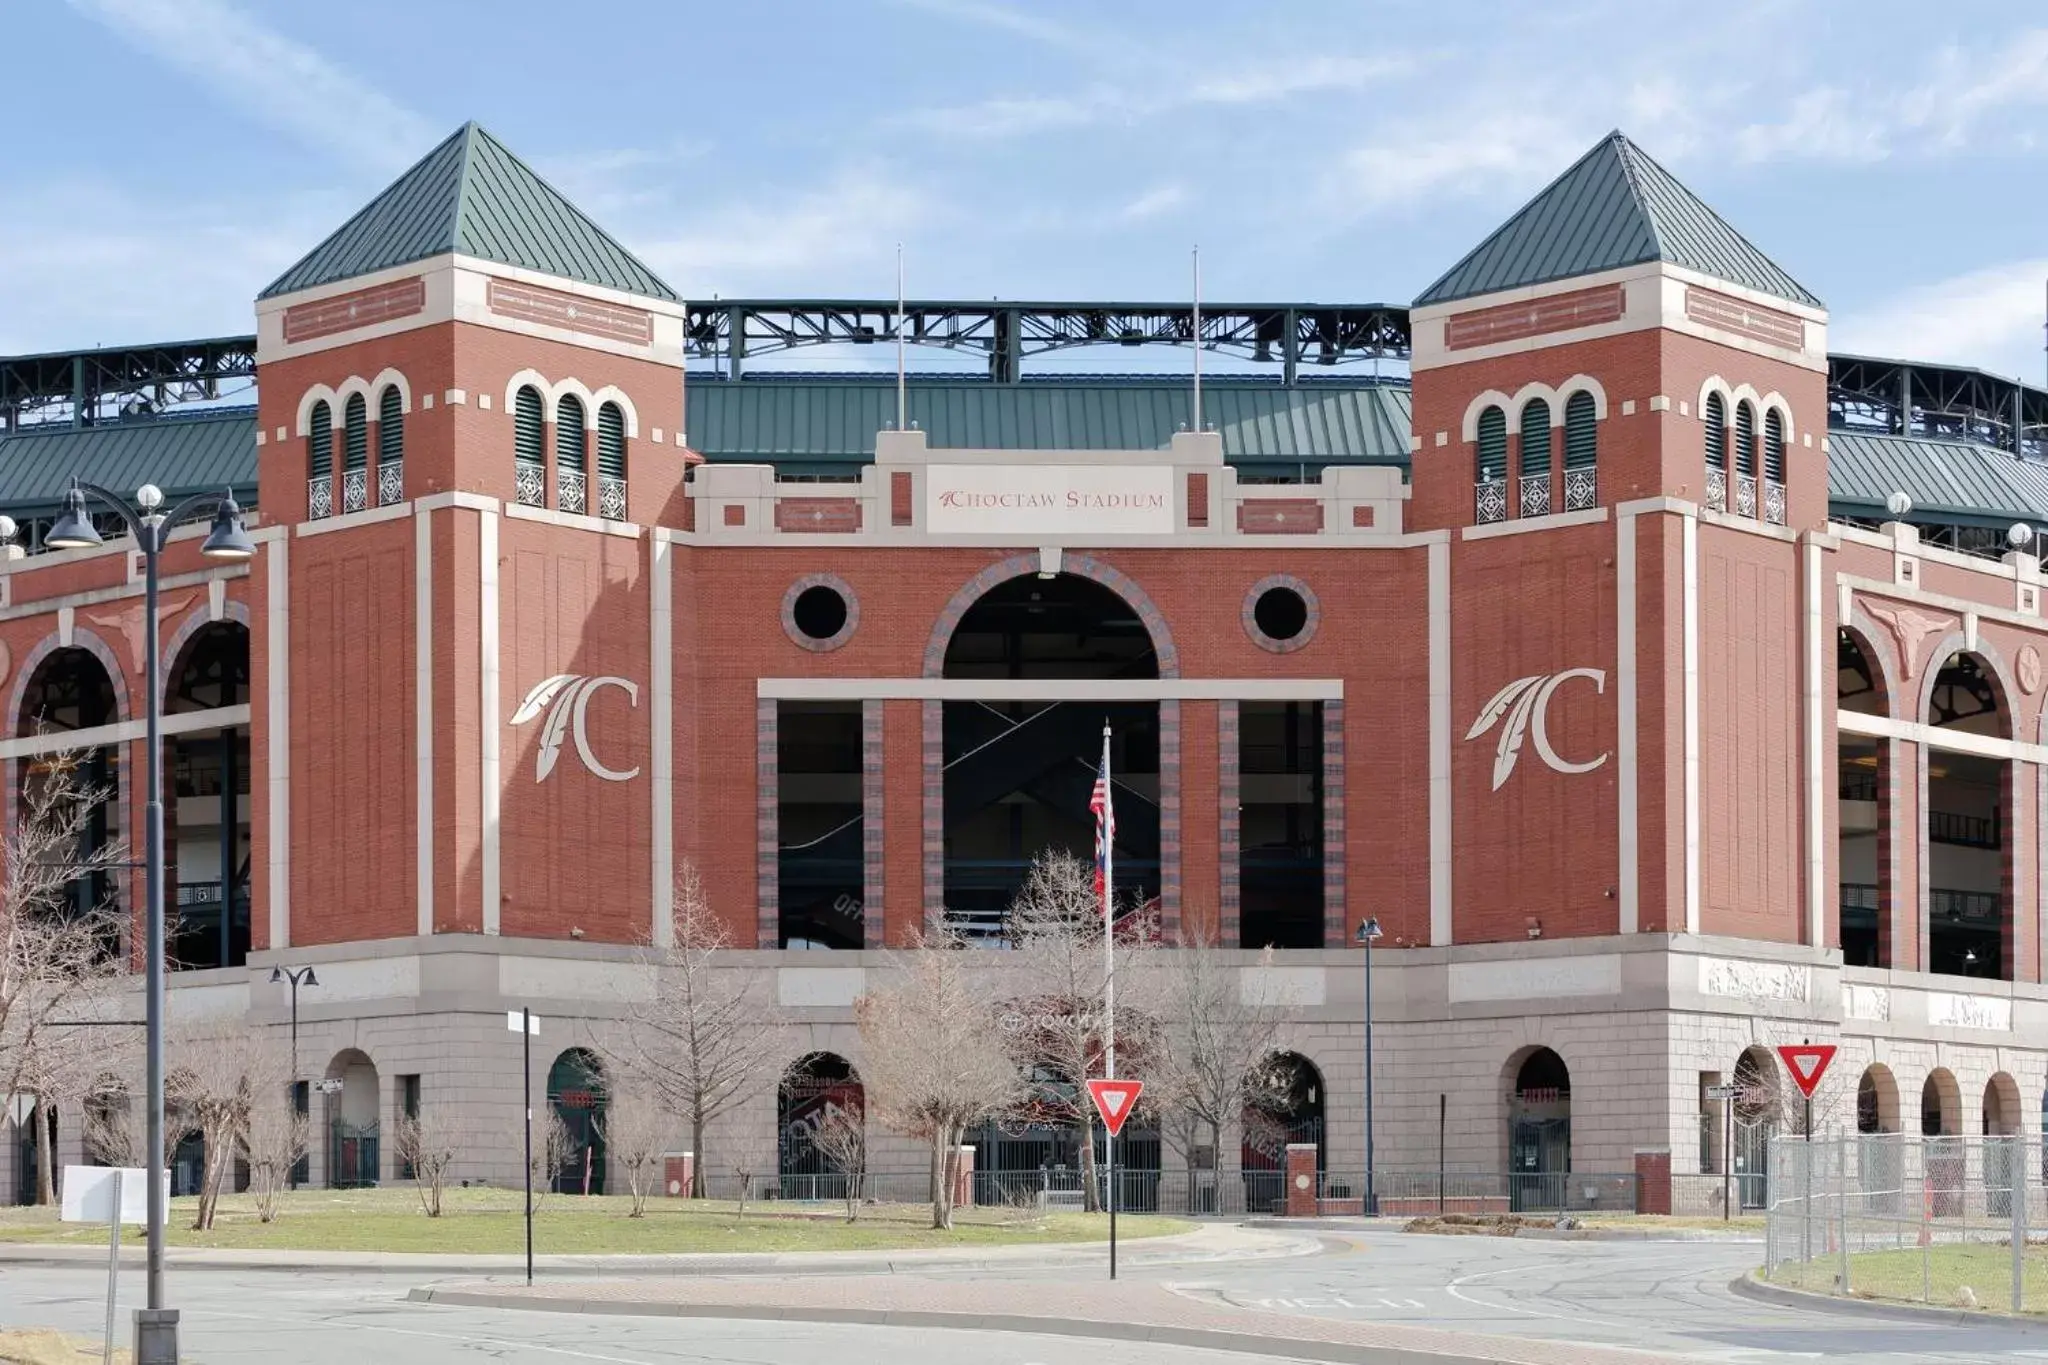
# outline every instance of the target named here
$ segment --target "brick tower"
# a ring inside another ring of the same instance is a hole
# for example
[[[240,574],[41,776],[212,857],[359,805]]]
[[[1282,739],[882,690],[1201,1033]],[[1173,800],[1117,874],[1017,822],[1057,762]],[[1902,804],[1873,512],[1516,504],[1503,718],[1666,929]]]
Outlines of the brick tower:
[[[595,767],[624,772],[646,758],[650,527],[681,523],[683,499],[683,312],[671,288],[473,122],[458,130],[265,290],[258,301],[260,507],[269,532],[255,576],[260,628],[267,638],[252,679],[257,912],[252,934],[257,948],[443,933],[606,932],[606,910],[582,899],[600,881],[622,900],[647,901],[646,848],[650,806],[575,761],[584,713],[618,709],[616,746]],[[511,724],[523,697],[557,684],[535,707],[575,704],[576,740],[552,782],[512,779],[544,725]],[[560,901],[577,907],[548,930],[539,908]]]
[[[1451,709],[1451,753],[1433,755],[1434,801],[1449,802],[1454,891],[1432,907],[1434,941],[1478,941],[1665,931],[1818,942],[1824,875],[1818,778],[1827,720],[1801,716],[1802,680],[1833,642],[1832,608],[1816,585],[1827,508],[1825,311],[1814,297],[1618,131],[1600,142],[1420,296],[1414,306],[1413,528],[1440,534],[1451,587],[1432,607],[1432,630],[1446,633],[1452,676],[1435,680]],[[1702,868],[1701,847],[1740,849],[1740,855]]]

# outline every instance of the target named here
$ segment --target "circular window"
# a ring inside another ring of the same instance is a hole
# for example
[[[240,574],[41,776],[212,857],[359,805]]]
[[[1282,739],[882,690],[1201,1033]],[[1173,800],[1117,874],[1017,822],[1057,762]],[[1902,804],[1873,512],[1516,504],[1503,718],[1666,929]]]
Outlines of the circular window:
[[[1284,575],[1274,575],[1253,585],[1246,597],[1242,615],[1244,629],[1257,645],[1273,652],[1290,652],[1305,645],[1313,636],[1319,616],[1319,606],[1312,591],[1300,580]]]
[[[784,596],[782,614],[785,631],[795,643],[806,649],[821,652],[837,648],[851,635],[858,618],[858,607],[850,587],[833,575],[813,575],[796,581]]]

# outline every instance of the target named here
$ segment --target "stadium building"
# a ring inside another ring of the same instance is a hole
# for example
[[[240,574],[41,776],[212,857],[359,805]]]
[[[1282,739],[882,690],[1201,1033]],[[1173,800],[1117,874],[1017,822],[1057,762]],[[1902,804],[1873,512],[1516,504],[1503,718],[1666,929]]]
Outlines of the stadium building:
[[[721,1162],[798,1177],[821,1171],[803,1125],[859,1085],[852,1005],[885,958],[935,916],[992,938],[1032,856],[1090,844],[1088,801],[1104,720],[1114,733],[1118,868],[1168,928],[1241,949],[1245,984],[1291,1001],[1292,1108],[1227,1140],[1218,1178],[1279,1195],[1277,1130],[1354,1197],[1365,1159],[1365,920],[1384,933],[1372,954],[1377,1158],[1389,1197],[1439,1155],[1520,1203],[1710,1201],[1731,1168],[1757,1199],[1781,1042],[1838,1042],[1836,1124],[1943,1134],[2037,1132],[2048,1068],[2048,819],[2039,518],[2048,517],[2048,391],[1957,367],[1829,354],[1823,304],[1621,134],[1606,137],[1409,305],[909,303],[905,341],[985,357],[988,373],[774,373],[767,358],[807,345],[893,345],[898,310],[877,300],[687,302],[485,132],[466,125],[259,295],[255,336],[0,360],[0,503],[23,528],[0,577],[9,800],[40,755],[83,750],[118,793],[97,839],[141,829],[142,582],[130,547],[42,551],[69,480],[234,492],[258,512],[252,563],[213,564],[186,527],[168,553],[161,611],[176,1014],[230,1013],[297,1032],[317,1183],[393,1180],[392,1123],[423,1105],[451,1105],[477,1140],[457,1175],[513,1179],[521,1051],[506,1010],[542,1016],[534,1075],[585,1142],[604,1089],[590,1034],[633,988],[635,945],[662,941],[677,867],[694,866],[749,969],[771,978],[791,1071],[720,1128]],[[1035,357],[1190,342],[1243,363],[1211,376],[1034,374]],[[1056,1133],[991,1131],[978,1142],[982,1174],[1072,1161]],[[564,1179],[606,1178],[601,1150],[576,1150]],[[30,1124],[0,1176],[25,1194]],[[142,898],[127,873],[78,894]],[[80,1123],[57,1108],[56,1143],[73,1157]]]

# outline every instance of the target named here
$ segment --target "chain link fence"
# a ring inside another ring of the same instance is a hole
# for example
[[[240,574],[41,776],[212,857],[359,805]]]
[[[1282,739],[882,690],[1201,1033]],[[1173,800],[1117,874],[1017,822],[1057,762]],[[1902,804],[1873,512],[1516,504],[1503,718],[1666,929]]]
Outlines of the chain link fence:
[[[2017,1136],[1935,1137],[1877,1134],[1775,1138],[1770,1149],[1765,1271],[1770,1282],[1818,1292],[1965,1308],[2048,1312],[2048,1174],[2041,1141]]]

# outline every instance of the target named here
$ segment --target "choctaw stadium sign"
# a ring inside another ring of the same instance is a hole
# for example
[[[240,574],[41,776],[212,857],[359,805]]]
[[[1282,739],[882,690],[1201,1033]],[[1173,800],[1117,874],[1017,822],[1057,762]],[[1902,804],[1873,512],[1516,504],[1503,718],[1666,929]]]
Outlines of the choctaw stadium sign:
[[[1171,466],[1032,465],[930,465],[926,469],[925,529],[939,533],[1172,535],[1176,525]]]

